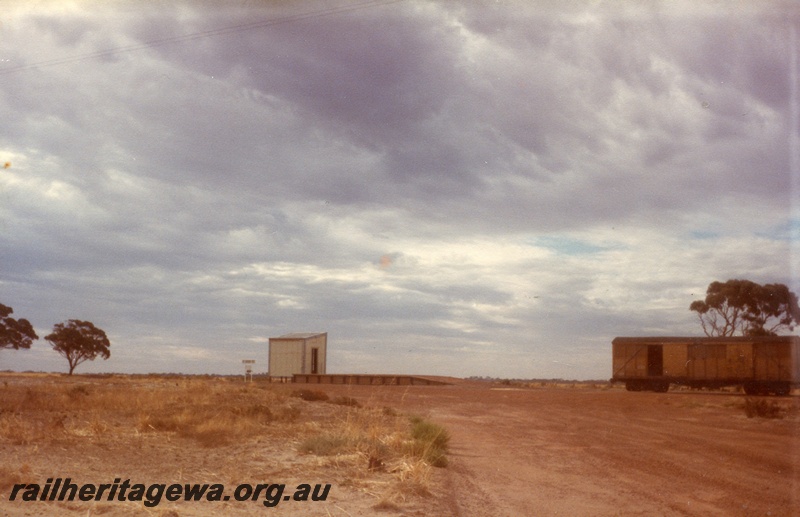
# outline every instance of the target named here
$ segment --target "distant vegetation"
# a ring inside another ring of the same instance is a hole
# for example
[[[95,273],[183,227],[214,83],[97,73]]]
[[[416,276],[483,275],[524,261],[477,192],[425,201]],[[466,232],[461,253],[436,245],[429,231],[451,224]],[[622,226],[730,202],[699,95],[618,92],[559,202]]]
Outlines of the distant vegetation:
[[[797,295],[789,290],[785,284],[771,284],[761,285],[748,280],[731,279],[725,282],[712,282],[708,287],[705,299],[692,302],[689,309],[697,313],[700,323],[705,334],[710,337],[745,336],[773,336],[784,330],[792,331],[796,324],[800,323],[800,312]]]
[[[466,379],[468,380],[491,383],[497,383],[503,385],[508,385],[529,384],[534,385],[539,384],[543,385],[548,384],[554,385],[575,384],[606,384],[609,380],[583,380],[556,378],[503,378],[483,376],[471,376]]]
[[[110,356],[110,343],[104,331],[94,326],[90,321],[68,320],[67,322],[56,324],[51,334],[44,338],[51,343],[53,350],[66,358],[69,365],[69,375],[73,374],[75,368],[83,362],[93,360],[99,356],[107,360]]]
[[[72,319],[65,322],[56,324],[51,334],[45,336],[45,340],[51,343],[53,350],[66,358],[68,362],[70,376],[78,365],[88,360],[93,360],[99,356],[107,360],[110,356],[110,343],[104,331],[96,327],[91,322]],[[29,349],[33,341],[39,339],[30,323],[27,319],[16,319],[9,317],[13,312],[12,307],[0,304],[0,349]]]
[[[0,350],[5,349],[29,349],[34,339],[39,339],[29,321],[23,318],[15,319],[9,316],[14,312],[12,308],[6,305],[0,304]]]

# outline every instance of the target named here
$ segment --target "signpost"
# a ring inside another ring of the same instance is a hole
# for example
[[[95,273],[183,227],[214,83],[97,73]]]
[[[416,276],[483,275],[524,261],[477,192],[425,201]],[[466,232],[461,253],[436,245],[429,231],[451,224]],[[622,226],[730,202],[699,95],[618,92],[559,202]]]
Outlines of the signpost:
[[[252,366],[255,362],[255,360],[250,359],[246,359],[241,362],[243,363],[245,368],[244,381],[248,382],[248,376],[251,383],[253,379],[252,374]]]

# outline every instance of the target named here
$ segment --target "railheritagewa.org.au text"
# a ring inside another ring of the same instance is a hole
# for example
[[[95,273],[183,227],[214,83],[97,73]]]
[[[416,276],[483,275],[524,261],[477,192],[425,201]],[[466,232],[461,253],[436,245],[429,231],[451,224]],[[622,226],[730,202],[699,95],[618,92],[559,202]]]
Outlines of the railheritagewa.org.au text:
[[[267,507],[274,507],[283,502],[317,502],[326,500],[331,488],[331,484],[300,484],[293,488],[289,487],[285,484],[263,483],[242,483],[229,491],[225,485],[217,483],[133,483],[128,479],[115,478],[112,483],[98,484],[93,483],[77,484],[71,478],[48,478],[44,484],[32,483],[17,483],[11,489],[8,500],[20,502],[88,501],[122,502],[126,501],[141,502],[147,507],[157,507],[162,501],[177,502],[201,502],[243,501],[259,502]]]

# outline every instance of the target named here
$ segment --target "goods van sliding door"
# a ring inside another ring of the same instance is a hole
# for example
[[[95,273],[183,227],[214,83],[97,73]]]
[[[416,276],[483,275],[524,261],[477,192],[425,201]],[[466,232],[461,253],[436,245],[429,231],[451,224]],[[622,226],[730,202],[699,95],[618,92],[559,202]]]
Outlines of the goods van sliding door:
[[[663,345],[647,345],[647,377],[661,377],[663,374]]]

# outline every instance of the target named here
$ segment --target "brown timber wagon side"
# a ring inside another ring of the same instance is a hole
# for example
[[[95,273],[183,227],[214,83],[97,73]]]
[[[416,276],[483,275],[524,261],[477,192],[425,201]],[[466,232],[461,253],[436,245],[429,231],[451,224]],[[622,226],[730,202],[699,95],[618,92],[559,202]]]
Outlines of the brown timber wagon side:
[[[710,338],[688,337],[617,337],[612,342],[613,368],[612,382],[624,382],[629,391],[648,391],[666,392],[671,384],[680,384],[696,388],[713,388],[741,385],[747,394],[764,394],[787,395],[800,380],[800,336],[774,336],[770,337],[718,337]]]

